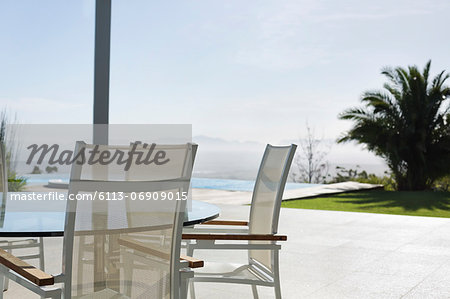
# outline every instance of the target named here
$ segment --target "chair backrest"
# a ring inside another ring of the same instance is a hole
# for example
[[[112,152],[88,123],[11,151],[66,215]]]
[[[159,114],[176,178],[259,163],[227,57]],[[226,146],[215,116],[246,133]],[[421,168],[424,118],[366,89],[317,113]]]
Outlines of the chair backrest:
[[[95,163],[91,165],[82,162],[80,152],[93,150],[96,146],[78,142],[74,154],[79,156],[80,163],[73,162],[69,187],[69,196],[78,196],[78,200],[68,200],[64,238],[63,261],[63,272],[66,276],[64,293],[68,297],[86,295],[103,290],[113,291],[133,297],[147,297],[178,298],[179,278],[179,263],[182,229],[186,204],[186,200],[180,200],[183,194],[188,192],[192,171],[193,156],[197,146],[192,144],[174,145],[156,145],[152,147],[137,145],[133,148],[140,152],[141,156],[133,155],[129,167],[125,170],[125,165]],[[127,246],[128,243],[142,242],[139,238],[147,233],[166,236],[164,242],[147,242],[148,248]],[[111,152],[105,156],[111,157],[118,151],[125,152],[125,158],[133,146],[109,146],[104,145],[96,147],[100,153]],[[167,163],[139,163],[148,155],[154,155],[158,152],[164,152],[165,156],[159,160]],[[138,262],[139,268],[134,261],[124,265],[127,259],[134,257],[145,261]],[[89,200],[90,196],[95,196],[95,200]]]
[[[284,146],[273,146],[268,144],[264,153],[257,177],[254,188],[250,213],[249,224],[249,232],[255,234],[276,234],[278,229],[278,224],[281,202],[287,178],[294,154],[296,149],[296,145]],[[255,260],[264,265],[270,269],[272,264],[272,259],[269,252],[261,250],[254,250],[249,253],[250,260]]]

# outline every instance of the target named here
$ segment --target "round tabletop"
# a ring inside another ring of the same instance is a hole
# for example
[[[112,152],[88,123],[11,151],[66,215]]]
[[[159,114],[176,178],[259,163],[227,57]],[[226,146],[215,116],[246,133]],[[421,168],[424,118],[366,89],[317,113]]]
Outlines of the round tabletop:
[[[6,208],[6,211],[1,213],[0,222],[0,237],[55,237],[64,235],[65,212],[40,212],[42,211],[27,212],[9,211]],[[194,200],[191,200],[192,208],[188,211],[187,216],[184,222],[184,226],[190,226],[208,221],[218,217],[220,212],[220,208],[212,204]]]

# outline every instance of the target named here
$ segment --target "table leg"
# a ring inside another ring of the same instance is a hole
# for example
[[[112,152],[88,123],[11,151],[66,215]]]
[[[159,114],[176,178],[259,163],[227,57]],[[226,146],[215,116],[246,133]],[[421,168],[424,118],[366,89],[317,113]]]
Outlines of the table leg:
[[[100,291],[106,288],[105,269],[105,235],[94,235],[94,292]]]
[[[116,234],[108,236],[108,256],[107,260],[108,266],[107,268],[108,272],[107,277],[108,283],[108,288],[120,293],[120,268],[117,266],[120,262],[120,247],[118,243],[119,235]]]

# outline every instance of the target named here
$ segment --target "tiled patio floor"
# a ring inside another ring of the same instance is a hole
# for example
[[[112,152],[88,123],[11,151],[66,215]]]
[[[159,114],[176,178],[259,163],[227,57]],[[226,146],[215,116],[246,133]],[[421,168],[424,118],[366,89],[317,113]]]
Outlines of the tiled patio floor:
[[[281,269],[282,291],[284,298],[450,298],[450,219],[343,212],[291,209],[282,209],[279,232],[288,235],[288,241],[283,244],[281,255]],[[252,298],[251,288],[247,286],[200,283],[196,285],[197,298]],[[46,240],[46,255],[47,271],[57,273],[60,266],[61,239],[51,238]],[[222,205],[221,218],[232,219],[247,219],[249,206]],[[10,288],[5,294],[5,298],[35,298],[12,282]],[[209,252],[199,251],[198,256],[208,260],[228,260],[232,257],[226,252]],[[260,298],[273,298],[273,291],[269,288],[260,288]],[[232,259],[246,260],[245,252],[238,255],[233,254]]]
[[[343,212],[291,209],[282,209],[279,232],[288,235],[288,241],[283,245],[281,257],[281,268],[282,290],[284,298],[450,298],[450,232],[450,219]],[[198,298],[229,298],[232,293],[235,298],[251,298],[251,288],[247,286],[229,288],[228,286],[198,284]],[[246,216],[244,207],[223,206],[223,217],[237,215]],[[273,298],[272,289],[261,288],[261,298]],[[211,253],[204,253],[205,260],[212,259]]]

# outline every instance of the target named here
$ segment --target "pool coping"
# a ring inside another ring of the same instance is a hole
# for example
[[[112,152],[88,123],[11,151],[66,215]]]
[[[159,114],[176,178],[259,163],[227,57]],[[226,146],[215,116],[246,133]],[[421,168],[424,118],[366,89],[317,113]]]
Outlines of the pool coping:
[[[383,185],[377,184],[371,184],[355,182],[351,181],[346,181],[348,182],[343,182],[330,184],[326,184],[318,186],[296,189],[285,190],[283,196],[283,201],[292,200],[303,198],[311,198],[320,196],[351,192],[379,189],[384,189]]]

